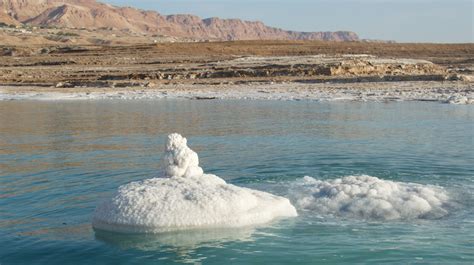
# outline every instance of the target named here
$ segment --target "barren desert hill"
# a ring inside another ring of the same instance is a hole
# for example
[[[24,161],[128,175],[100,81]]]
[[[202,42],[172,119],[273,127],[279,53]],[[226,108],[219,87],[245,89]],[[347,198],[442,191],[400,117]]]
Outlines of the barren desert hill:
[[[73,28],[113,28],[139,34],[156,34],[175,37],[188,38],[199,40],[266,40],[318,40],[351,41],[359,39],[356,33],[348,31],[326,32],[304,32],[288,31],[281,29],[267,26],[263,23],[258,21],[246,21],[238,19],[231,19],[209,18],[205,19],[192,15],[163,15],[154,11],[147,11],[129,7],[118,7],[98,2],[94,0],[0,0],[0,22],[7,24],[30,24],[39,26]]]

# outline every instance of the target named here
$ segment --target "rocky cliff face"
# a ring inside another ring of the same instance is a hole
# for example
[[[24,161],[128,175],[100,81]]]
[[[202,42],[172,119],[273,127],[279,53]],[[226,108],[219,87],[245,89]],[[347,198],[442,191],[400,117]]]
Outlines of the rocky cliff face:
[[[235,40],[266,39],[273,40],[277,39],[292,40],[319,40],[352,41],[359,39],[356,33],[346,31],[332,32],[303,32],[287,31],[277,28],[269,27],[260,22],[253,22],[236,19],[230,19],[210,18],[204,19],[191,15],[173,15],[165,16],[153,11],[146,11],[128,7],[121,8],[91,0],[0,0],[0,22],[8,24],[17,24],[21,23],[44,26],[52,26],[74,28],[99,28],[106,27],[129,31],[133,33],[166,35],[167,36],[190,38],[200,40]]]

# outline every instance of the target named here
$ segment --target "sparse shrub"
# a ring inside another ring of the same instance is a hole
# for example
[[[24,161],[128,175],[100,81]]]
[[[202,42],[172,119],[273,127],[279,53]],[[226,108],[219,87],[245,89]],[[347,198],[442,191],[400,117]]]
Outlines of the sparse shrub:
[[[11,24],[3,23],[5,22],[0,22],[0,27],[9,28],[16,28],[17,26]]]
[[[104,40],[99,38],[89,38],[88,41],[93,44],[98,45],[110,45],[111,43],[112,42],[108,40]]]
[[[51,35],[43,37],[48,40],[59,42],[68,42],[70,40],[69,37],[62,35]]]
[[[60,31],[55,34],[59,36],[74,37],[79,37],[80,35],[75,33],[69,32],[64,32]]]

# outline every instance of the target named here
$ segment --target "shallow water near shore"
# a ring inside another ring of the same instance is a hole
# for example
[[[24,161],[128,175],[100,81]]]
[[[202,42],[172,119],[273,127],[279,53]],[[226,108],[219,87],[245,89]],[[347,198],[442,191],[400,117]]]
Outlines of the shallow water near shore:
[[[229,264],[341,264],[472,263],[474,259],[472,252],[474,233],[474,106],[461,106],[422,102],[365,103],[361,102],[254,101],[232,100],[199,101],[187,100],[120,101],[0,101],[0,246],[0,264],[173,264],[178,263]],[[411,182],[439,187],[449,194],[449,202],[445,205],[446,215],[435,218],[417,218],[397,220],[378,220],[323,213],[297,207],[299,217],[272,222],[266,226],[167,233],[160,235],[123,235],[93,231],[90,224],[92,213],[101,199],[108,197],[122,184],[158,176],[166,135],[176,131],[187,137],[189,146],[198,153],[204,172],[218,175],[230,183],[293,198],[305,175],[320,180],[329,180],[351,175],[366,175],[403,183]]]

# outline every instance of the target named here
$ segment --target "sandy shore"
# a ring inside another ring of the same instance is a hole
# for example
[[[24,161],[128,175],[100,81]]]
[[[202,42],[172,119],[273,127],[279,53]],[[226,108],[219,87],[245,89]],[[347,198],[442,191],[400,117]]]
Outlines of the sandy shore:
[[[429,101],[456,104],[474,104],[474,83],[451,82],[417,81],[418,82],[380,82],[358,83],[319,83],[315,84],[295,83],[261,83],[210,85],[169,84],[151,88],[136,87],[120,88],[96,88],[92,87],[82,88],[10,87],[0,87],[0,100],[144,100],[167,99],[188,99],[201,100],[224,99],[271,100],[299,100],[322,101],[373,101],[378,102],[401,101]]]

